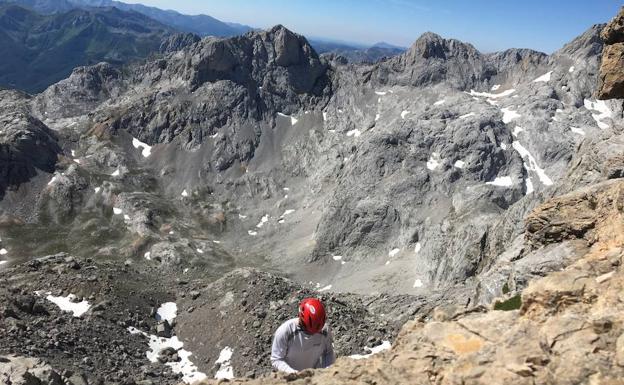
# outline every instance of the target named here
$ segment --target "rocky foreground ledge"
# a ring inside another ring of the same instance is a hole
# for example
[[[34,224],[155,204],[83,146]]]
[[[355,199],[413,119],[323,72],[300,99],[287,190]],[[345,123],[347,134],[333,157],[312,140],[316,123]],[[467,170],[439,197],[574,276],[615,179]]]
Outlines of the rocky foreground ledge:
[[[624,183],[621,179],[605,182],[549,201],[537,208],[526,220],[527,240],[536,247],[563,242],[585,242],[588,251],[578,256],[578,260],[566,268],[534,281],[520,295],[499,299],[488,312],[476,308],[472,312],[450,306],[436,308],[431,322],[410,321],[404,327],[390,350],[363,361],[342,357],[332,368],[286,376],[277,374],[254,380],[237,380],[233,383],[265,384],[413,384],[621,384],[624,377],[624,270]],[[213,384],[219,381],[207,381],[203,384]]]

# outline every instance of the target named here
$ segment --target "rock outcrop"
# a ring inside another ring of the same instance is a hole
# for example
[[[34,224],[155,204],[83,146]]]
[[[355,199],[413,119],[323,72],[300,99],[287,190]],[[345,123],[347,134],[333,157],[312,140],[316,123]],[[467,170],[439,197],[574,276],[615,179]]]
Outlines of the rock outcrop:
[[[597,89],[596,94],[599,99],[624,98],[624,62],[624,8],[622,8],[619,14],[602,30],[601,37],[606,45],[602,57],[602,64],[600,70],[600,81]]]
[[[38,359],[11,356],[5,357],[0,356],[0,382],[4,384],[16,384],[32,385],[36,384],[57,385],[66,385],[64,384],[79,385],[85,383],[83,379],[78,377],[70,379],[65,378],[51,367]]]
[[[0,198],[2,198],[7,188],[12,187],[16,188],[32,179],[39,173],[50,173],[54,171],[61,149],[59,145],[57,136],[44,124],[32,115],[27,106],[29,97],[18,92],[10,91],[0,91]]]

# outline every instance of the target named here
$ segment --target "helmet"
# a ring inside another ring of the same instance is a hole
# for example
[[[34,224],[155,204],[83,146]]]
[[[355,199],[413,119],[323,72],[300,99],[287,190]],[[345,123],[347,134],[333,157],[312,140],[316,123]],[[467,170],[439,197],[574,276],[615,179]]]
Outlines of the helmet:
[[[302,300],[299,306],[299,321],[304,330],[310,334],[315,334],[320,332],[324,327],[326,316],[325,308],[320,300],[316,298],[307,298]]]

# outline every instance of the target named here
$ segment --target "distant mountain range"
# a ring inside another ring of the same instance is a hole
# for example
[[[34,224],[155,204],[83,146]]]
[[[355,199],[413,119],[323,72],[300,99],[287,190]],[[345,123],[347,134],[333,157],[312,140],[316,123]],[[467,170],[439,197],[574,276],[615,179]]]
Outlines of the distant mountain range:
[[[233,23],[226,23],[207,15],[184,15],[175,11],[161,9],[140,4],[128,4],[123,2],[111,0],[0,0],[0,3],[12,3],[33,9],[38,12],[49,14],[61,13],[78,8],[113,7],[126,11],[132,11],[137,12],[182,32],[188,32],[197,34],[201,36],[216,36],[227,37],[241,34],[253,30],[249,26]]]
[[[407,48],[393,45],[383,42],[377,43],[369,47],[365,46],[319,39],[312,39],[311,44],[319,54],[330,54],[343,57],[349,62],[354,63],[364,63],[368,62],[373,63],[385,58],[393,57],[401,54],[407,50]]]
[[[8,88],[16,88],[32,93],[41,91],[50,85],[68,76],[75,67],[106,61],[113,64],[123,64],[130,61],[147,57],[150,53],[158,51],[163,39],[175,33],[175,30],[137,12],[127,12],[114,8],[74,9],[67,12],[44,15],[16,5],[0,4],[0,54],[3,58],[0,62],[0,86]]]
[[[135,60],[142,59],[155,52],[177,50],[206,36],[228,37],[243,34],[253,29],[249,26],[223,22],[207,15],[184,15],[174,11],[111,0],[0,0],[0,53],[4,54],[0,65],[0,87],[20,89],[32,93],[36,93],[66,77],[77,67],[105,61],[116,66],[123,65]],[[314,38],[310,44],[319,52],[344,58],[350,63],[376,62],[385,57],[392,57],[404,52],[405,48],[379,43],[370,47],[349,43],[344,43]]]

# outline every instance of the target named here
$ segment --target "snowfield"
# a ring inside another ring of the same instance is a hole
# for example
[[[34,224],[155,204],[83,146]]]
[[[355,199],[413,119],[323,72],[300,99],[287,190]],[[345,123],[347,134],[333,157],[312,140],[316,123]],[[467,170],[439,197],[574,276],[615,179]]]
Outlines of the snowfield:
[[[133,147],[137,149],[141,149],[142,156],[147,159],[151,154],[152,147],[142,142],[136,138],[133,137],[132,143]]]

